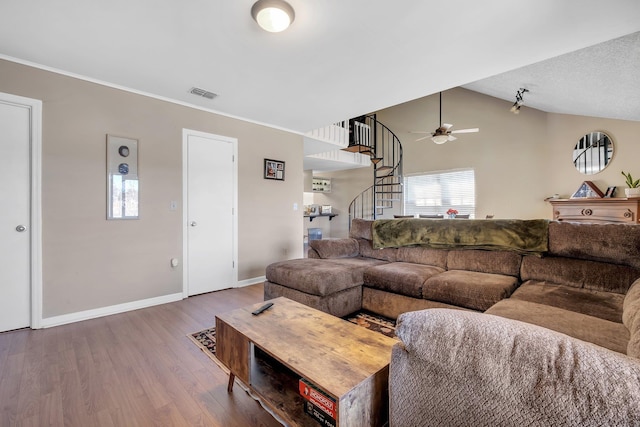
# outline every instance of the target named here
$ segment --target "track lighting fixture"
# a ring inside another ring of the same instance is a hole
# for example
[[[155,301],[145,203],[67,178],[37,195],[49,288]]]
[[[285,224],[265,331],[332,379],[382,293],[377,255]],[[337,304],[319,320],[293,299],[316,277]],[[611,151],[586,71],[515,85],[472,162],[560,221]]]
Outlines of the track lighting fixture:
[[[525,88],[520,88],[517,92],[516,96],[516,100],[512,107],[511,107],[510,111],[515,114],[519,114],[521,106],[524,104],[523,99],[524,92],[525,93],[530,91],[529,90]]]

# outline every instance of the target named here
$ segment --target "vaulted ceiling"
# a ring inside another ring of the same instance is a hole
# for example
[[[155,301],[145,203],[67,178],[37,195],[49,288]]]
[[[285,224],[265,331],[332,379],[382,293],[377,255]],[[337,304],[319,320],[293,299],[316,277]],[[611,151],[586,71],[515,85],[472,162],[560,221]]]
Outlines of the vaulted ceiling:
[[[625,104],[627,98],[638,100],[638,67],[638,34],[604,48],[606,59],[594,59],[578,50],[640,31],[640,3],[636,0],[527,0],[385,1],[355,0],[289,1],[297,13],[294,23],[286,32],[274,34],[261,30],[249,15],[253,0],[117,0],[97,2],[82,0],[5,0],[0,3],[0,58],[23,62],[197,106],[236,117],[301,132],[459,86],[511,100],[517,87],[529,86],[526,104],[545,110],[577,114],[611,116],[614,105],[625,106],[624,118],[640,121],[638,104]],[[188,93],[193,86],[219,94],[211,100]],[[575,51],[558,64],[560,72],[547,60]],[[590,103],[593,109],[580,109]]]

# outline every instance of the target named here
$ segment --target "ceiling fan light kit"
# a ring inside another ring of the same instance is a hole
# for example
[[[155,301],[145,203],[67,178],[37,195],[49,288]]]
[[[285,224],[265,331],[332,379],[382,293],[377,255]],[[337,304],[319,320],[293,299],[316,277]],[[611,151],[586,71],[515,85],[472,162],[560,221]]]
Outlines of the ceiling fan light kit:
[[[283,0],[259,0],[251,7],[251,15],[261,28],[269,32],[281,32],[288,28],[295,18],[295,13],[293,8],[288,3]]]
[[[479,132],[479,128],[473,128],[457,130],[452,131],[453,124],[442,123],[442,92],[440,92],[439,97],[440,126],[434,132],[420,131],[413,131],[409,133],[413,133],[430,134],[433,142],[437,144],[443,144],[449,141],[453,141],[457,139],[456,137],[451,134],[456,133],[470,133]],[[428,138],[430,136],[426,136],[417,139],[416,141],[420,141]]]
[[[439,144],[443,144],[449,140],[449,139],[447,135],[442,135],[436,135],[431,138],[434,143]]]

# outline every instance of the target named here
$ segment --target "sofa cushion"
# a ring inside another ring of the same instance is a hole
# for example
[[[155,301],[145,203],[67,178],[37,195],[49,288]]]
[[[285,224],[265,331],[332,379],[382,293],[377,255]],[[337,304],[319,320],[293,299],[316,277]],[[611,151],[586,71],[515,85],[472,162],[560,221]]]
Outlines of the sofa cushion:
[[[518,279],[511,276],[460,270],[450,270],[432,277],[426,281],[423,287],[423,298],[483,311],[504,298],[508,298],[516,288],[518,284]]]
[[[466,250],[452,250],[448,252],[447,263],[447,269],[452,270],[466,270],[487,273],[507,275],[517,277],[519,274],[522,255],[509,251]]]
[[[522,281],[532,280],[545,281],[580,288],[620,293],[625,294],[634,280],[640,277],[640,270],[628,266],[570,258],[549,256],[541,258],[533,256],[524,256],[520,273]]]
[[[434,249],[423,247],[402,247],[397,249],[396,255],[396,260],[402,262],[431,265],[445,269],[447,264],[447,255],[448,251],[444,249]]]
[[[557,307],[615,322],[622,323],[622,318],[623,304],[625,297],[621,294],[610,292],[597,291],[577,288],[541,281],[529,280],[521,285],[512,295],[511,298]]]
[[[359,251],[361,256],[366,257],[392,262],[397,260],[397,248],[373,249],[372,244],[370,240],[362,239],[357,239],[359,246]]]
[[[266,267],[266,277],[268,281],[313,295],[326,296],[342,290],[362,285],[363,271],[369,264],[356,268],[336,263],[329,260],[309,259],[296,259],[272,263]]]
[[[325,239],[311,240],[308,245],[315,250],[322,259],[334,258],[355,257],[359,255],[359,246],[357,240],[349,238],[342,239]]]
[[[521,321],[541,326],[621,353],[626,354],[629,337],[629,332],[623,324],[547,305],[510,298],[499,302],[489,309],[485,313]]]
[[[640,257],[638,257],[638,249],[640,245],[640,227],[624,224],[587,224],[564,222],[549,222],[549,253],[558,256],[631,265],[640,269]]]
[[[640,278],[634,282],[625,297],[623,305],[623,313],[622,318],[623,322],[630,332],[630,339],[627,348],[627,355],[637,358],[640,358]]]
[[[372,240],[372,225],[373,221],[355,218],[351,221],[351,225],[349,233],[349,237],[359,239]]]
[[[428,265],[402,262],[395,262],[369,268],[364,271],[363,281],[365,286],[417,298],[421,298],[423,285],[426,280],[434,275],[444,272],[443,268]]]

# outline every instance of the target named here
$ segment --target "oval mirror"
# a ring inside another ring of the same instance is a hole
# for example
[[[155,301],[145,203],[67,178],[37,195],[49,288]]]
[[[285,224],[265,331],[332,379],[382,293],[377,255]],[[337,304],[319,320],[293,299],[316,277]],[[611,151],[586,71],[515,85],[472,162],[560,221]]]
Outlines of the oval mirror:
[[[610,163],[614,153],[614,145],[612,140],[606,133],[594,131],[586,134],[577,143],[574,148],[572,157],[575,168],[581,173],[588,175],[592,175],[600,172],[606,168]]]

